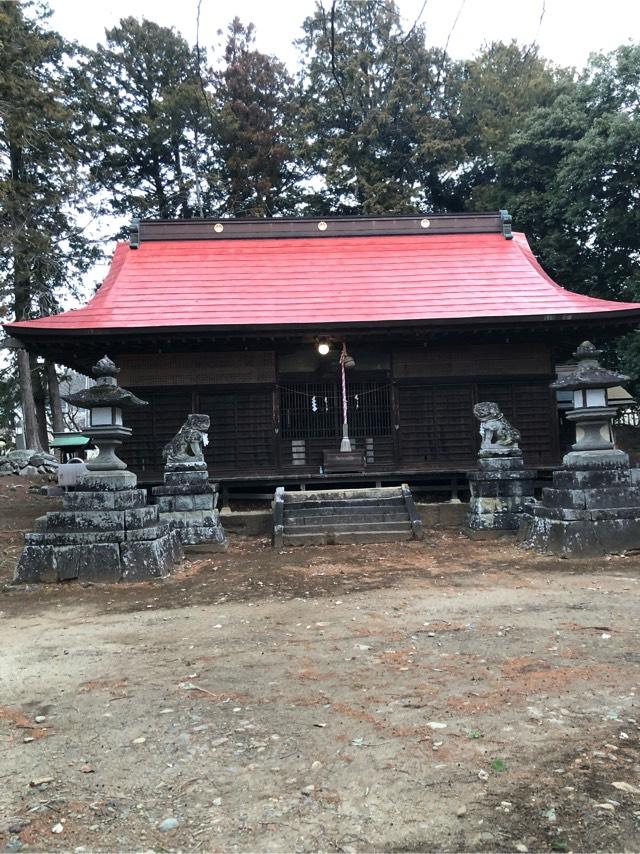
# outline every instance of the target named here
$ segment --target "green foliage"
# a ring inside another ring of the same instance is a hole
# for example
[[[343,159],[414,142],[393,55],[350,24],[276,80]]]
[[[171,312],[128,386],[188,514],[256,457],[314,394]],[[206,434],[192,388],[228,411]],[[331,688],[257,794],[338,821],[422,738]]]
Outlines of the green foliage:
[[[473,59],[460,64],[458,71],[458,109],[455,121],[456,134],[463,140],[465,152],[464,163],[457,182],[457,192],[467,210],[484,210],[500,208],[501,201],[496,192],[496,161],[510,137],[523,126],[527,119],[536,108],[551,105],[562,92],[571,90],[573,83],[572,77],[566,69],[556,68],[539,56],[537,48],[521,46],[514,42],[508,43],[496,42],[487,46]]]
[[[187,218],[197,212],[201,153],[199,148],[206,121],[206,110],[199,77],[196,53],[173,29],[160,26],[150,21],[128,17],[106,33],[106,43],[87,55],[84,65],[85,88],[84,105],[87,127],[91,130],[93,162],[91,172],[95,185],[108,193],[110,210],[116,213],[142,217]]]
[[[0,7],[0,316],[21,319],[57,311],[60,288],[70,289],[81,273],[95,260],[95,251],[86,240],[79,219],[88,211],[85,167],[87,156],[76,120],[74,47],[46,27],[48,11],[40,5],[2,1]]]
[[[253,26],[244,27],[236,17],[229,26],[223,67],[213,75],[211,100],[214,116],[210,141],[217,182],[223,195],[219,208],[222,213],[238,217],[265,217],[294,212],[299,193],[297,185],[301,175],[294,151],[293,129],[296,123],[297,99],[292,80],[281,62],[258,51],[253,47],[254,37]]]
[[[507,765],[505,760],[499,757],[497,757],[491,762],[490,766],[494,771],[501,772],[507,770]]]
[[[398,10],[393,2],[334,0],[328,10],[319,2],[315,11],[303,24],[304,36],[298,44],[302,50],[304,86],[301,113],[301,147],[307,161],[324,186],[307,198],[308,210],[320,213],[402,213],[424,208],[439,211],[448,207],[450,172],[462,156],[462,143],[455,137],[449,114],[451,106],[447,82],[450,63],[443,51],[426,49],[423,29],[419,25],[403,33]]]

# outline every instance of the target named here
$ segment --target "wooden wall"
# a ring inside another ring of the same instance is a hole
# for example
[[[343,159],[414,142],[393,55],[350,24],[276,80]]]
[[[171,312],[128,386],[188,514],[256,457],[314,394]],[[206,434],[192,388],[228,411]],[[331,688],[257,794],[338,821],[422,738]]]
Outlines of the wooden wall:
[[[358,411],[354,417],[355,445],[367,451],[370,469],[381,471],[465,469],[474,465],[479,444],[478,425],[471,408],[480,400],[494,400],[521,433],[526,463],[537,467],[559,462],[556,401],[548,386],[552,378],[550,348],[543,344],[508,344],[488,346],[469,344],[391,349],[387,370],[349,373],[349,384],[361,392],[358,407],[374,406],[365,401],[376,399],[376,412]],[[136,472],[159,477],[162,469],[161,447],[176,433],[189,411],[209,414],[212,426],[206,456],[212,476],[272,476],[277,473],[318,473],[324,449],[335,449],[339,442],[339,404],[334,404],[332,427],[316,430],[319,419],[311,414],[310,391],[327,387],[326,362],[322,378],[302,372],[278,375],[278,354],[272,351],[240,351],[233,353],[193,353],[119,357],[121,383],[151,403],[147,408],[127,412],[127,424],[135,429],[133,437],[123,446],[122,455]],[[303,413],[292,422],[291,399],[304,394]],[[356,344],[349,345],[358,365],[358,349]],[[291,354],[286,361],[290,371]]]

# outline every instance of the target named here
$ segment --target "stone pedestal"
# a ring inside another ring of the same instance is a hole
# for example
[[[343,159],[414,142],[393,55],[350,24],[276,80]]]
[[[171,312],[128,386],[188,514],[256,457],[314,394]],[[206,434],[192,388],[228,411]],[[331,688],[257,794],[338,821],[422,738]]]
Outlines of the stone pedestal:
[[[565,458],[565,467],[553,474],[553,486],[543,490],[541,501],[532,503],[524,516],[519,537],[524,546],[558,555],[584,557],[620,553],[640,548],[640,486],[634,485],[627,455],[620,451],[608,451],[568,454]]]
[[[228,544],[216,505],[217,501],[217,490],[209,484],[207,468],[205,462],[168,464],[165,469],[164,485],[152,488],[153,501],[158,507],[161,519],[179,538],[181,543],[186,546],[207,545],[207,551],[226,551]]]
[[[518,530],[526,502],[533,499],[536,474],[534,470],[524,469],[521,454],[480,457],[478,470],[468,473],[471,496],[466,524],[467,529],[472,532],[497,532]]]
[[[95,582],[138,581],[167,575],[174,564],[182,558],[182,549],[178,538],[160,518],[158,508],[146,505],[146,490],[138,489],[136,475],[128,471],[91,472],[81,478],[76,491],[63,494],[63,511],[50,512],[36,520],[36,531],[25,535],[25,545],[15,573],[14,582],[51,582],[77,579]]]

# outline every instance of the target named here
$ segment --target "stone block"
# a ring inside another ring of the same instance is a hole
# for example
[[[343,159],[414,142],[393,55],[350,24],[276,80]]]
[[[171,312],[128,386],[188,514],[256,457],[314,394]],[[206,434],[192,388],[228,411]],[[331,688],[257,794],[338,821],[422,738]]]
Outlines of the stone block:
[[[164,479],[165,486],[182,486],[192,484],[199,484],[206,483],[208,487],[208,473],[206,469],[202,471],[187,471],[165,472]]]
[[[145,540],[151,540],[156,539],[165,534],[168,531],[159,526],[148,526],[150,527],[135,529],[127,529],[124,538],[127,542]]]
[[[200,494],[192,496],[193,500],[193,508],[197,510],[213,510],[216,504],[217,494],[212,492],[208,494]]]
[[[636,507],[640,508],[640,488],[629,486],[620,486],[618,487],[605,487],[593,489],[588,489],[584,491],[587,508],[600,509],[598,508],[632,507]]]
[[[160,513],[171,512],[175,509],[174,506],[174,496],[158,496],[155,500],[156,505],[158,508]]]
[[[536,504],[533,509],[533,513],[536,517],[569,521],[585,520],[590,518],[590,512],[585,509],[568,508],[558,507],[550,507],[540,504]]]
[[[63,509],[69,511],[91,511],[114,510],[114,492],[93,492],[81,491],[79,492],[68,492],[63,495]]]
[[[206,480],[202,480],[197,482],[189,483],[175,484],[153,487],[152,492],[152,496],[165,496],[186,495],[212,493],[212,489]]]
[[[174,500],[174,507],[176,512],[186,511],[190,511],[194,509],[194,496],[190,495],[177,495]]]
[[[137,483],[137,478],[134,473],[127,470],[125,471],[95,472],[90,472],[80,478],[76,489],[82,491],[112,491],[135,490]]]
[[[610,468],[595,470],[559,470],[553,473],[553,483],[555,488],[583,489],[616,486],[624,486],[631,483],[631,470],[620,468]]]
[[[185,546],[187,553],[214,553],[227,552],[229,543],[225,537],[220,538],[216,530],[200,529],[195,529],[195,537],[187,542],[183,540],[183,546]]]
[[[119,544],[97,544],[88,549],[81,549],[78,568],[78,578],[82,580],[107,583],[119,580],[122,572]]]
[[[124,511],[124,527],[127,529],[137,529],[150,526],[154,526],[158,523],[159,513],[157,506],[153,505],[143,507]]]
[[[106,531],[122,530],[124,526],[124,513],[120,511],[79,511],[75,512],[63,511],[56,511],[46,514],[46,531],[73,532]]]
[[[165,473],[182,472],[207,472],[207,466],[206,462],[194,462],[192,463],[187,462],[183,463],[173,463],[165,465]]]
[[[586,511],[589,518],[595,521],[616,519],[627,520],[639,520],[640,525],[640,506],[636,506],[630,507],[618,507],[612,508],[590,509]]]
[[[146,506],[147,493],[146,489],[133,489],[114,493],[114,509],[119,510],[124,510],[137,509]]]
[[[54,552],[54,558],[56,569],[57,579],[60,581],[73,580],[79,577],[80,560],[83,552],[90,551],[82,547],[73,545],[66,546],[56,546]]]
[[[545,487],[542,491],[542,502],[545,506],[573,508],[580,509],[585,508],[585,494],[584,490],[576,489],[559,489],[552,487]]]
[[[165,576],[169,573],[171,567],[175,561],[174,556],[177,550],[170,533],[157,539],[148,541],[136,541],[126,542],[121,545],[122,573],[122,579],[126,581],[136,581]]]
[[[36,534],[44,544],[55,546],[80,546],[91,547],[96,544],[111,543],[118,543],[124,541],[125,537],[125,533],[122,528],[116,531],[100,532],[52,531],[41,534]],[[27,538],[35,535],[26,535]]]
[[[26,545],[23,550],[19,559],[13,579],[14,583],[46,583],[58,581],[53,547],[45,545]]]

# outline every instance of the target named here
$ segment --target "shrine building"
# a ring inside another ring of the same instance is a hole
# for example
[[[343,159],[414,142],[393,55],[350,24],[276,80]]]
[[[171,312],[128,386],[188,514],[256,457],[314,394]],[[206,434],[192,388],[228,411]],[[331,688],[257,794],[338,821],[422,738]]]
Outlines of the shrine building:
[[[479,439],[472,408],[477,401],[494,400],[521,434],[525,465],[544,472],[558,466],[567,444],[551,382],[580,342],[609,340],[640,323],[640,304],[607,301],[569,292],[551,280],[538,263],[523,233],[512,232],[509,215],[485,214],[242,220],[141,221],[133,226],[129,240],[118,244],[105,282],[85,307],[30,321],[4,324],[7,332],[32,352],[84,373],[105,353],[121,367],[119,382],[151,405],[126,414],[134,435],[122,446],[121,455],[144,483],[162,480],[162,449],[191,411],[209,414],[212,428],[206,454],[210,475],[227,486],[333,485],[339,482],[453,484],[475,465]],[[362,454],[361,470],[339,474],[327,470],[326,461],[339,448],[343,432],[342,356],[348,355],[345,374],[348,430],[351,446]]]

